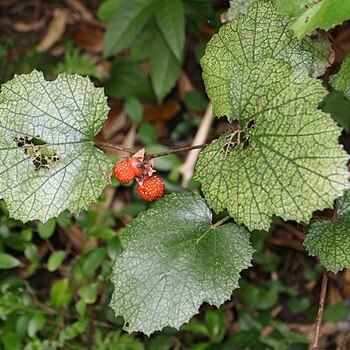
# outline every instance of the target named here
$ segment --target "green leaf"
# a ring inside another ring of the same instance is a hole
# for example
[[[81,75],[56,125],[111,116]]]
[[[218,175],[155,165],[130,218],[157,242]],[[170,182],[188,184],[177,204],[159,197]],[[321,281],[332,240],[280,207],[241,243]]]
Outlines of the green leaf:
[[[300,39],[306,35],[311,34],[314,30],[318,28],[328,30],[342,23],[350,17],[350,0],[324,0],[317,3],[301,14],[290,26],[293,30],[296,36]]]
[[[154,99],[154,96],[150,82],[145,73],[141,68],[138,63],[129,57],[121,57],[116,59],[110,70],[110,80],[107,81],[106,86],[106,94],[115,98],[128,98],[133,97],[144,98],[148,100]]]
[[[103,89],[94,87],[90,80],[76,75],[62,74],[54,81],[45,81],[42,73],[35,71],[29,74],[17,76],[2,86],[0,110],[0,155],[3,160],[0,164],[0,191],[2,198],[6,200],[10,216],[24,222],[35,219],[45,222],[49,219],[57,216],[66,209],[76,213],[87,207],[98,198],[101,192],[108,183],[106,172],[111,169],[111,163],[108,157],[100,150],[93,146],[92,139],[100,130],[107,117],[108,109]],[[13,139],[27,136],[26,147]],[[44,154],[43,150],[60,158],[56,161]],[[41,160],[38,167],[37,159]]]
[[[337,73],[330,78],[330,81],[333,87],[344,94],[344,96],[350,100],[350,56],[347,56],[343,62],[341,66],[341,68],[338,73]]]
[[[287,15],[294,17],[299,15],[306,11],[308,5],[312,4],[314,0],[292,0],[294,1],[286,0],[276,0],[276,5],[278,12],[282,14]]]
[[[82,287],[78,290],[78,293],[79,295],[86,304],[92,304],[96,302],[99,285],[98,283],[91,283],[93,284],[86,285]]]
[[[52,236],[55,231],[56,225],[56,220],[57,219],[53,218],[49,220],[44,224],[41,222],[38,223],[38,232],[39,236],[43,239],[47,239]]]
[[[262,0],[251,5],[246,16],[241,15],[235,20],[226,24],[220,29],[219,33],[213,36],[206,48],[206,52],[201,61],[206,91],[213,105],[213,113],[217,116],[222,116],[226,115],[230,120],[237,118],[232,108],[230,93],[230,85],[232,81],[232,77],[237,70],[242,67],[251,62],[258,62],[267,58],[281,59],[289,63],[294,67],[306,73],[313,74],[315,70],[314,63],[314,54],[306,51],[302,44],[297,39],[293,38],[293,33],[287,29],[288,21],[284,18],[277,14],[273,4],[269,1]]]
[[[350,312],[350,307],[349,305],[341,304],[334,304],[325,308],[323,316],[323,321],[326,322],[346,322],[349,316]]]
[[[124,0],[104,0],[98,9],[97,14],[97,16],[100,20],[109,22],[113,16],[116,12],[118,8],[120,5]]]
[[[350,238],[349,234],[350,226],[350,191],[347,191],[344,196],[337,200],[335,206],[338,219],[332,220],[330,219],[318,220],[311,223],[308,234],[304,242],[304,244],[310,255],[314,256],[316,255],[320,258],[320,262],[329,270],[336,273],[345,268],[350,268],[350,256],[349,252],[350,246]]]
[[[250,5],[257,0],[230,0],[230,6],[227,12],[226,16],[228,20],[233,20],[237,18],[239,14],[246,14]]]
[[[273,216],[279,216],[286,220],[308,221],[314,210],[332,207],[334,199],[342,195],[345,189],[349,187],[347,180],[349,176],[346,165],[348,157],[338,144],[338,140],[341,130],[328,115],[317,109],[317,105],[326,92],[320,81],[301,74],[293,69],[286,63],[270,59],[257,64],[247,64],[233,72],[230,99],[233,113],[239,120],[241,133],[239,141],[233,131],[222,136],[201,152],[196,167],[195,179],[201,182],[202,188],[209,205],[217,212],[227,209],[238,224],[243,223],[250,229],[268,229]]]
[[[49,258],[48,261],[47,265],[48,271],[52,272],[57,270],[62,264],[63,261],[67,255],[67,254],[65,251],[59,250],[52,253]]]
[[[164,98],[175,84],[181,70],[181,64],[174,55],[169,47],[160,33],[154,37],[150,61],[151,72],[150,72],[153,88],[159,104],[163,101]]]
[[[91,251],[91,252],[88,256],[84,262],[82,267],[85,277],[90,280],[93,279],[97,269],[104,259],[105,257],[107,252],[105,247],[100,247]]]
[[[302,42],[303,48],[309,52],[313,54],[313,66],[310,71],[310,75],[314,77],[318,77],[324,74],[327,68],[331,65],[330,60],[331,62],[331,44],[329,40],[316,37],[305,37]]]
[[[124,0],[117,6],[117,10],[111,19],[104,38],[104,55],[107,56],[117,53],[129,46],[141,31],[151,16],[157,3],[157,0],[132,0],[134,1]]]
[[[332,118],[338,123],[338,125],[345,129],[347,133],[350,133],[350,100],[344,97],[342,93],[335,90],[332,90],[325,98],[321,103],[320,108],[325,112],[331,114]]]
[[[179,62],[182,62],[184,45],[185,39],[185,17],[184,8],[182,0],[160,0],[158,4],[156,9],[155,16],[157,23],[167,44],[171,48],[172,52]]]
[[[44,327],[45,323],[45,319],[43,315],[38,313],[31,317],[31,318],[28,324],[28,328],[27,330],[29,337],[35,337],[37,332],[41,330]]]
[[[177,327],[187,321],[197,312],[200,305],[205,302],[218,306],[230,297],[233,289],[238,288],[239,273],[250,265],[253,250],[250,245],[249,234],[245,228],[232,224],[216,227],[211,225],[211,213],[203,199],[191,193],[173,193],[156,202],[152,209],[142,213],[127,226],[122,242],[125,249],[115,260],[112,279],[115,287],[110,306],[114,309],[116,315],[122,315],[126,323],[124,327],[128,332],[139,331],[149,334],[166,326]]]
[[[53,284],[50,293],[50,297],[52,304],[55,308],[65,308],[68,306],[72,299],[73,295],[73,291],[69,286],[69,282],[67,278],[66,278],[53,282]]]
[[[16,258],[6,253],[4,253],[0,252],[0,270],[3,269],[9,269],[14,268],[20,265],[20,261]]]

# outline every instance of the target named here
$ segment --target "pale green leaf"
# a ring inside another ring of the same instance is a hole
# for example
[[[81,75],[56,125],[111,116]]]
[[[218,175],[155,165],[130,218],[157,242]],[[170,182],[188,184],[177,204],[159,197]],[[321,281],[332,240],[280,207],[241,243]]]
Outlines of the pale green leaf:
[[[286,15],[293,16],[297,16],[301,14],[307,10],[307,6],[313,4],[313,0],[292,0],[294,1],[288,0],[276,0],[276,6],[279,13]]]
[[[112,18],[110,18],[110,22],[104,37],[104,55],[107,56],[117,53],[129,46],[137,36],[150,18],[154,10],[158,0],[124,0],[117,4],[117,8]]]
[[[38,219],[44,222],[58,215],[66,209],[76,213],[87,207],[98,198],[101,192],[108,183],[106,173],[111,167],[111,162],[102,151],[93,146],[92,140],[100,130],[107,117],[108,109],[103,89],[94,87],[90,80],[76,75],[62,74],[54,81],[46,81],[41,73],[34,71],[29,74],[17,76],[12,80],[2,86],[2,97],[3,101],[0,105],[0,167],[0,196],[5,199],[11,216],[24,222],[29,220]],[[29,146],[24,147],[15,141],[15,137],[28,137],[30,141]],[[46,161],[45,166],[36,167],[35,153],[39,156],[42,162]],[[33,138],[42,145],[33,146]],[[54,154],[60,158],[56,161],[51,160]]]
[[[341,68],[338,73],[337,73],[331,77],[330,81],[333,87],[337,90],[343,93],[346,98],[350,99],[350,56],[347,56],[343,62],[341,66]]]
[[[156,9],[155,16],[158,26],[163,35],[166,42],[179,62],[182,61],[185,38],[185,17],[184,8],[182,0],[160,0],[158,4]]]
[[[218,306],[230,297],[233,290],[238,287],[239,272],[249,266],[253,251],[249,242],[249,234],[245,228],[232,224],[215,227],[211,225],[212,216],[204,200],[199,196],[189,193],[174,193],[158,201],[153,208],[142,213],[127,226],[123,239],[124,252],[117,256],[114,266],[112,279],[115,288],[110,305],[116,314],[124,317],[126,330],[130,332],[139,331],[149,334],[166,326],[177,328],[197,313],[200,305],[205,302]]]
[[[233,20],[237,18],[239,14],[246,14],[248,10],[248,7],[254,2],[258,0],[230,0],[230,6],[226,14],[227,19],[229,20]]]
[[[304,49],[313,54],[313,65],[310,70],[310,76],[318,77],[324,74],[326,70],[331,64],[331,43],[326,39],[306,37],[302,42]]]
[[[301,74],[290,67],[287,63],[274,60],[267,60],[257,64],[248,64],[236,69],[232,77],[230,100],[232,112],[239,120],[242,133],[240,145],[231,144],[235,140],[233,132],[225,134],[202,151],[196,166],[195,178],[202,183],[202,188],[209,205],[217,212],[227,209],[237,223],[243,223],[250,229],[268,229],[273,216],[277,215],[286,220],[308,221],[314,210],[332,207],[334,199],[342,195],[348,185],[347,156],[338,143],[341,130],[329,116],[316,108],[326,92],[320,81]],[[244,136],[250,141],[241,142]]]
[[[57,270],[62,264],[63,261],[67,255],[67,253],[66,252],[62,250],[59,250],[52,253],[49,258],[48,261],[47,265],[48,271],[52,272]]]
[[[0,252],[0,270],[5,269],[9,269],[14,268],[20,265],[20,261],[16,258],[6,253]]]
[[[262,0],[251,5],[246,15],[241,15],[235,20],[228,23],[221,28],[218,34],[214,35],[208,44],[204,55],[201,62],[206,91],[213,105],[213,113],[217,116],[226,116],[231,120],[238,117],[232,112],[230,97],[230,86],[234,72],[241,67],[251,62],[253,63],[268,58],[274,58],[283,60],[291,64],[293,67],[306,73],[313,74],[315,71],[313,54],[305,50],[301,42],[294,38],[292,32],[287,29],[288,25],[287,19],[279,15],[271,2]]]
[[[321,29],[328,30],[332,28],[350,18],[350,0],[322,0],[312,6],[307,10],[300,15],[290,26],[293,30],[296,36],[300,39],[306,35],[311,34],[314,30],[319,28]]]

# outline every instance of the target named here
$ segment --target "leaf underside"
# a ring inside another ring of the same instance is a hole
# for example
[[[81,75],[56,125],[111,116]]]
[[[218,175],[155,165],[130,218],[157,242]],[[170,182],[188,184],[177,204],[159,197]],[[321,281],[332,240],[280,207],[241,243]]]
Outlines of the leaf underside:
[[[240,122],[242,131],[249,140],[248,147],[244,147],[244,143],[230,147],[232,132],[222,136],[202,151],[196,166],[195,178],[201,182],[202,188],[209,205],[217,212],[227,209],[236,222],[245,224],[249,229],[268,229],[273,215],[279,216],[286,220],[308,221],[313,211],[332,206],[334,199],[342,195],[348,186],[347,155],[337,143],[341,130],[328,115],[316,108],[326,92],[320,81],[302,74],[290,67],[288,63],[271,59],[255,64],[246,64],[235,69],[232,75],[230,90],[230,109]],[[254,128],[248,128],[253,122]]]
[[[200,305],[205,302],[218,306],[230,297],[233,290],[238,287],[238,281],[241,270],[249,267],[253,250],[249,242],[249,234],[247,230],[234,224],[228,224],[215,228],[211,226],[211,213],[203,199],[191,193],[174,193],[158,201],[153,208],[141,214],[127,226],[122,242],[125,249],[123,253],[117,257],[114,265],[112,278],[115,288],[110,305],[117,315],[123,316],[126,323],[124,328],[129,332],[140,331],[149,334],[166,326],[177,328],[197,313]]]
[[[25,222],[31,220],[38,219],[44,222],[67,209],[74,213],[86,208],[97,199],[108,182],[106,175],[111,166],[108,157],[101,151],[93,146],[92,139],[100,130],[107,117],[109,109],[102,88],[95,88],[89,79],[76,75],[62,74],[54,81],[46,81],[41,73],[34,71],[29,74],[17,76],[12,80],[2,86],[0,109],[0,189],[1,197],[6,201],[11,217]],[[31,145],[27,148],[13,139],[26,137],[32,144],[36,138],[46,145],[37,148]],[[34,159],[38,154],[42,161],[46,162],[44,167],[37,167]],[[60,159],[53,161],[53,153]]]

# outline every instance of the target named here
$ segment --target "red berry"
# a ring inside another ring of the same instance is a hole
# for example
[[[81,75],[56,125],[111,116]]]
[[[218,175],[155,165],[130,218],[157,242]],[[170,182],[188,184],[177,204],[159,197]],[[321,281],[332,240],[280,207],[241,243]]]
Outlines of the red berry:
[[[133,180],[135,177],[135,169],[132,165],[128,158],[127,160],[123,160],[115,164],[114,169],[113,167],[113,172],[117,180],[121,183],[126,183]]]
[[[144,179],[142,183],[138,183],[136,191],[140,198],[145,200],[148,201],[153,201],[164,195],[164,190],[165,186],[162,180],[157,176],[152,176]]]

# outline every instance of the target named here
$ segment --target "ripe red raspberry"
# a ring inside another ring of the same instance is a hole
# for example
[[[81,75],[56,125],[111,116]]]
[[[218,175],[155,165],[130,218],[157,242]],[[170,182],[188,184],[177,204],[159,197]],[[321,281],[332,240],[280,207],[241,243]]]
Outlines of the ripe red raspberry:
[[[121,183],[126,183],[133,180],[136,176],[135,171],[136,168],[132,165],[129,159],[126,159],[116,163],[113,169],[113,172],[117,180]]]
[[[153,201],[163,196],[164,194],[164,190],[165,186],[163,182],[159,177],[154,175],[155,176],[148,177],[144,179],[142,183],[138,183],[136,191],[140,198],[147,201]]]

